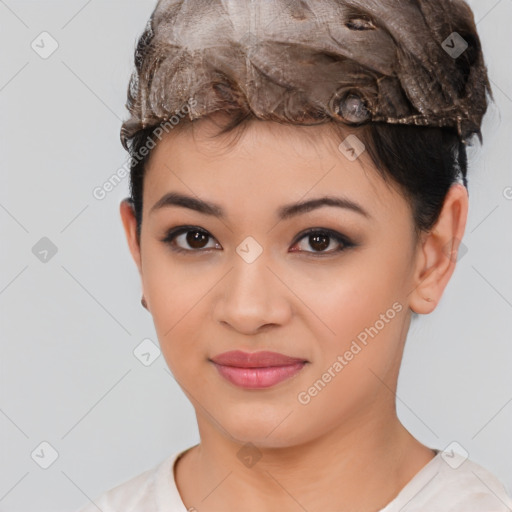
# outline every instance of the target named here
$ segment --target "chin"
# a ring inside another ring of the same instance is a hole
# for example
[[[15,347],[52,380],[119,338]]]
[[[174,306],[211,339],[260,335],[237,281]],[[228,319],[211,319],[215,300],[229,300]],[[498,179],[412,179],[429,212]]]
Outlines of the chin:
[[[289,408],[267,406],[265,412],[263,407],[253,407],[247,404],[242,411],[231,412],[226,410],[222,411],[216,418],[228,433],[239,443],[251,443],[262,448],[283,448],[292,446],[306,441],[309,425],[296,417],[296,412]]]

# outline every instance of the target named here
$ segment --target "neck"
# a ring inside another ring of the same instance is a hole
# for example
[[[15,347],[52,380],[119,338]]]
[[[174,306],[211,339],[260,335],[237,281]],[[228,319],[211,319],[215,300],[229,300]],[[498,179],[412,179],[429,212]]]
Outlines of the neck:
[[[248,458],[245,464],[236,456],[243,445],[227,437],[203,418],[198,418],[202,442],[190,451],[181,472],[177,477],[178,488],[187,507],[195,507],[199,510],[238,510],[242,504],[247,512],[282,508],[286,510],[301,505],[305,510],[378,511],[389,503],[417,472],[433,458],[434,453],[413,438],[398,420],[394,408],[385,414],[369,409],[356,419],[342,424],[321,436],[307,442],[283,447],[267,447],[263,441],[257,448],[249,448],[247,454],[260,458],[252,465]]]

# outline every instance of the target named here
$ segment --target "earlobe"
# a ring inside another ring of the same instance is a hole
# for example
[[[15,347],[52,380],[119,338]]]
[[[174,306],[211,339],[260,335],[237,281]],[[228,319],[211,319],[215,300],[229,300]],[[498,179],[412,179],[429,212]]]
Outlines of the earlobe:
[[[142,276],[141,259],[141,255],[139,241],[137,235],[137,224],[134,210],[132,204],[127,197],[120,202],[120,213],[129,249],[138,269],[140,275]]]
[[[417,268],[415,276],[415,287],[410,294],[410,308],[415,312],[421,314],[427,314],[433,311],[441,299],[442,294],[450,279],[455,269],[459,246],[463,237],[467,218],[468,206],[468,197],[466,188],[460,183],[452,185],[446,196],[442,211],[435,225],[429,233],[424,234],[422,242],[418,249]]]

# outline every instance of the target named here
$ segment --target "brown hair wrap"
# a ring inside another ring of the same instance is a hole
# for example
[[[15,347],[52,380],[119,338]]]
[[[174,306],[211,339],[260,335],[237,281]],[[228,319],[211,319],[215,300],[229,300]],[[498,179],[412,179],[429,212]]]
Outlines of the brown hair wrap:
[[[157,5],[138,43],[135,59],[136,68],[131,77],[126,105],[131,115],[121,128],[121,140],[126,149],[128,140],[141,129],[156,125],[182,111],[190,98],[196,100],[184,110],[191,121],[220,110],[248,112],[259,119],[298,124],[323,124],[331,119],[350,124],[378,122],[454,127],[462,141],[475,132],[481,140],[480,126],[487,107],[486,92],[492,95],[472,11],[462,0],[204,0],[160,0]]]

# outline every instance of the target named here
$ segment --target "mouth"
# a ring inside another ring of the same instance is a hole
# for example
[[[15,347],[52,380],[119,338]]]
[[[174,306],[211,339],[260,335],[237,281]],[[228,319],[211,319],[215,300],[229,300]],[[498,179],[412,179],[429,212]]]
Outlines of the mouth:
[[[309,361],[302,358],[292,357],[277,353],[268,351],[262,352],[250,353],[239,351],[233,351],[220,354],[210,359],[218,371],[220,375],[233,384],[242,388],[255,389],[267,388],[275,385],[296,375]]]

